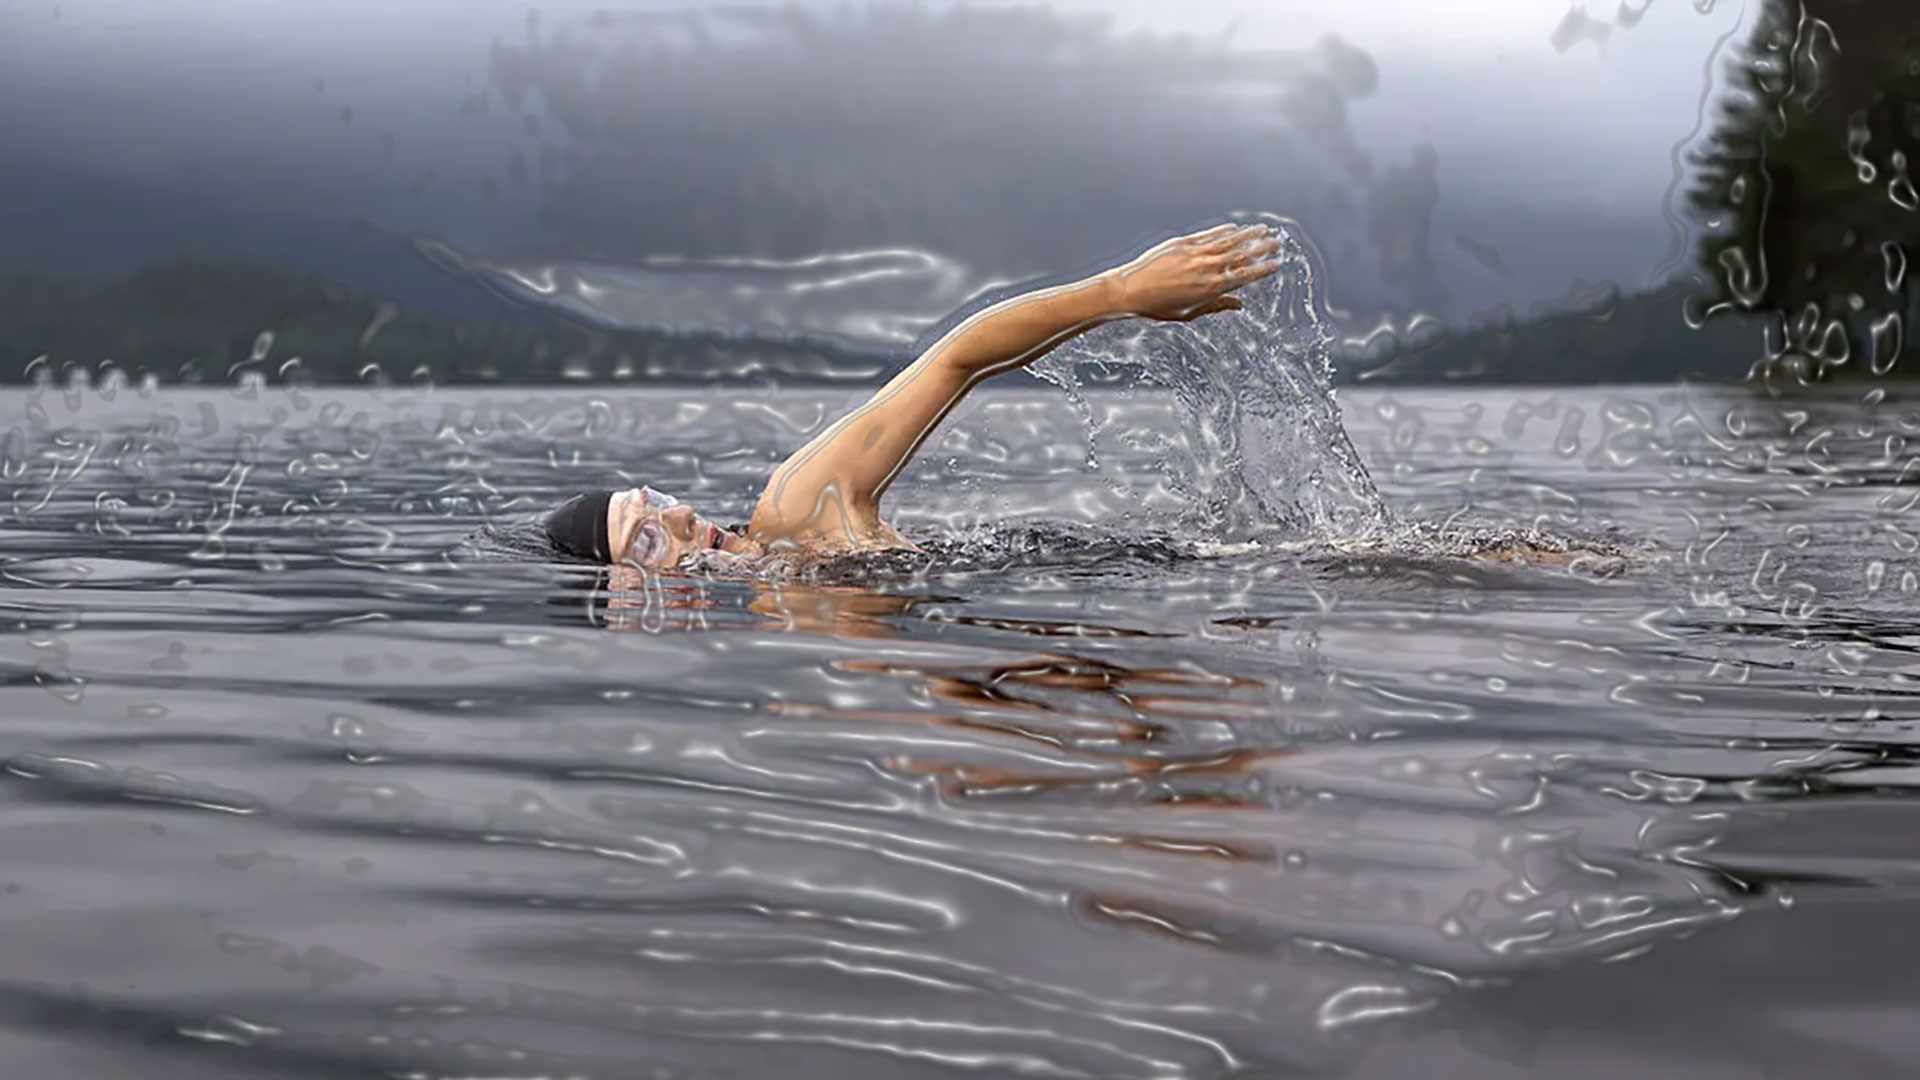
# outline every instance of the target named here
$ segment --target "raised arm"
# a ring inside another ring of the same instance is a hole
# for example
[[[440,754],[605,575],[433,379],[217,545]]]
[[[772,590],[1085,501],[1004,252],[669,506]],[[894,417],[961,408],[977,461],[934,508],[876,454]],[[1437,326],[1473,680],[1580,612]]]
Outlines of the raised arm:
[[[1137,316],[1180,321],[1241,306],[1229,292],[1275,272],[1278,240],[1269,227],[1227,225],[1164,242],[1128,263],[1079,282],[1036,291],[990,306],[963,321],[862,405],[831,426],[776,469],[754,513],[748,534],[763,543],[859,542],[890,537],[878,516],[878,501],[920,445],[975,384],[991,376],[1026,365],[1073,337],[1105,322]]]

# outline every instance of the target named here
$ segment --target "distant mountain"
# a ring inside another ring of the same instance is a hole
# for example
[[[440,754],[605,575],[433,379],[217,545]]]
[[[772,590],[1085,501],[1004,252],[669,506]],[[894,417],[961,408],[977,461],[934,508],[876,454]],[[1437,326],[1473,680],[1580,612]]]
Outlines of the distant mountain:
[[[150,375],[162,384],[229,383],[249,371],[272,383],[357,384],[375,381],[461,384],[842,384],[874,381],[906,361],[906,355],[859,353],[830,341],[799,343],[733,339],[724,335],[611,332],[583,327],[543,313],[506,309],[485,323],[405,314],[378,297],[352,291],[312,274],[230,261],[167,263],[112,280],[41,274],[0,275],[0,381],[17,383],[115,368],[136,381]],[[1644,294],[1588,302],[1576,310],[1483,318],[1459,330],[1435,331],[1395,350],[1352,350],[1339,358],[1343,380],[1367,383],[1584,383],[1670,381],[1683,376],[1730,380],[1743,378],[1762,353],[1758,323],[1722,318],[1689,329],[1679,297]]]
[[[116,280],[33,274],[0,275],[0,382],[24,382],[81,369],[91,374],[114,367],[136,381],[150,375],[163,384],[227,383],[250,371],[273,383],[353,384],[378,381],[448,384],[679,383],[747,382],[840,383],[874,379],[899,358],[857,353],[830,343],[772,343],[729,340],[723,336],[595,331],[542,313],[507,309],[487,322],[407,315],[381,298],[348,290],[317,275],[238,262],[180,262],[153,266]]]
[[[1719,315],[1696,327],[1689,325],[1684,294],[1639,293],[1619,298],[1606,291],[1571,310],[1541,310],[1520,319],[1508,313],[1479,318],[1460,329],[1436,330],[1409,343],[1377,350],[1349,349],[1338,361],[1346,380],[1365,383],[1503,383],[1568,384],[1668,382],[1684,378],[1730,381],[1743,380],[1766,353],[1762,320]]]

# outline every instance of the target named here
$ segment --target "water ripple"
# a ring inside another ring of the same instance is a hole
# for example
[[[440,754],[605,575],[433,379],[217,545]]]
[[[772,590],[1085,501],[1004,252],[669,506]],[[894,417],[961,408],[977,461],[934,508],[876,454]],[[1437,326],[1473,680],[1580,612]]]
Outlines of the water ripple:
[[[122,1071],[176,1058],[209,1075],[702,1075],[716,1073],[1201,1077],[1354,1067],[1385,1034],[1448,1025],[1574,972],[1666,971],[1752,920],[1803,916],[1825,891],[1912,888],[1920,874],[1905,848],[1920,762],[1903,569],[1887,500],[1909,471],[1839,427],[1817,461],[1769,458],[1764,426],[1689,437],[1701,414],[1563,395],[1506,482],[1476,472],[1470,400],[1443,394],[1360,397],[1347,420],[1407,530],[1396,540],[1202,544],[1163,504],[1169,403],[1147,391],[1085,394],[1086,417],[1046,396],[988,395],[903,482],[903,526],[927,539],[927,554],[783,580],[702,576],[628,583],[474,542],[513,529],[558,491],[645,475],[725,516],[743,514],[765,461],[835,411],[823,395],[372,395],[205,391],[103,400],[42,393],[43,424],[8,442],[16,519],[0,532],[0,916],[18,931],[0,942],[0,1023],[13,1037],[85,1046]],[[1729,463],[1683,499],[1653,500],[1674,454],[1706,449]],[[1419,408],[1421,439],[1447,433],[1454,449],[1394,469],[1395,435]],[[1825,533],[1838,520],[1878,546],[1855,553]],[[1738,510],[1761,492],[1786,524]],[[1605,460],[1555,454],[1568,437]]]

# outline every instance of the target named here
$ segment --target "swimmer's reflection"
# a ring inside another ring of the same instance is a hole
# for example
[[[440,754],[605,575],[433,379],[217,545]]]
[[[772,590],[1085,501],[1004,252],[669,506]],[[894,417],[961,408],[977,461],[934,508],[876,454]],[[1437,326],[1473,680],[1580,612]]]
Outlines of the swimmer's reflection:
[[[1239,745],[1196,747],[1182,735],[1196,723],[1232,733],[1236,728],[1265,732],[1269,716],[1253,704],[1264,683],[1241,676],[1219,676],[1172,668],[1132,667],[1065,653],[1047,653],[996,664],[937,664],[871,660],[840,661],[837,670],[913,680],[924,697],[947,708],[915,715],[919,722],[976,733],[983,748],[1025,745],[1035,752],[1015,755],[1016,764],[898,756],[885,763],[892,772],[935,778],[942,795],[950,799],[1020,796],[1072,792],[1145,805],[1264,807],[1258,764],[1291,753],[1289,746]]]
[[[772,630],[854,639],[876,639],[899,634],[898,619],[923,617],[922,610],[953,602],[940,597],[892,595],[854,587],[792,583],[726,581],[717,583],[690,577],[655,573],[622,564],[564,580],[561,604],[577,618],[596,628],[626,632],[679,633],[719,630]]]
[[[1057,644],[985,664],[897,658],[878,650],[830,664],[840,674],[905,684],[921,708],[862,707],[785,699],[764,706],[783,718],[944,730],[959,737],[902,740],[902,749],[880,755],[874,767],[899,779],[928,783],[950,803],[1046,799],[1111,809],[1126,807],[1161,812],[1220,809],[1271,810],[1265,764],[1295,752],[1289,742],[1272,738],[1272,689],[1264,680],[1185,667],[1130,666],[1057,648],[1058,639],[1151,634],[1127,628],[969,616],[949,598],[898,595],[852,587],[793,583],[725,582],[725,593],[692,579],[615,567],[598,576],[591,601],[595,626],[628,632],[773,631],[873,642],[900,635],[904,619],[938,622],[989,633],[1000,647],[1011,632]],[[1163,855],[1241,862],[1271,862],[1277,856],[1266,844],[1136,820],[1124,828],[1114,820],[1100,830],[1107,843]]]
[[[1135,667],[1051,647],[990,663],[947,663],[880,656],[832,661],[838,673],[904,682],[924,709],[857,707],[794,700],[768,702],[768,709],[789,717],[949,728],[969,733],[964,742],[940,744],[952,752],[979,747],[978,761],[894,755],[878,763],[890,773],[933,778],[946,798],[1012,798],[1070,791],[1159,805],[1261,806],[1260,762],[1289,753],[1291,748],[1245,744],[1273,741],[1273,694],[1264,679],[1178,667]],[[585,601],[590,624],[624,632],[702,632],[706,630],[771,630],[870,642],[898,636],[906,619],[986,630],[1000,647],[1009,631],[1027,638],[1110,638],[1151,633],[1128,628],[979,617],[954,612],[954,601],[936,596],[899,596],[862,588],[793,582],[711,582],[613,566],[590,579]],[[1196,727],[1213,732],[1206,749],[1191,746]],[[1014,765],[1006,763],[1009,748],[1023,748]]]
[[[915,615],[944,602],[940,598],[901,596],[844,586],[809,586],[797,587],[757,588],[746,606],[749,612],[761,619],[764,627],[799,633],[859,639],[875,639],[894,636],[900,632],[896,620]]]

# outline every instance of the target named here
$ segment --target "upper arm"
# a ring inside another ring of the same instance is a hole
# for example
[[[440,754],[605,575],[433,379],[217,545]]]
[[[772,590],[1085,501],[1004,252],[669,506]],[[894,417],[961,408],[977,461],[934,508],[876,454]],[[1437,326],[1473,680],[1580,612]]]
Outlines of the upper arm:
[[[934,350],[922,356],[860,406],[809,442],[775,470],[755,511],[752,532],[791,535],[797,533],[855,533],[877,521],[878,500],[916,449],[964,395],[972,377]]]
[[[866,535],[879,525],[877,502],[919,446],[975,383],[996,373],[1027,363],[1067,338],[1114,314],[1110,283],[1102,277],[1051,288],[998,303],[966,319],[861,406],[823,432],[776,469],[756,509],[749,532],[764,540]]]

